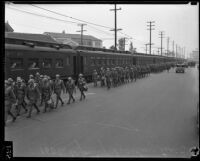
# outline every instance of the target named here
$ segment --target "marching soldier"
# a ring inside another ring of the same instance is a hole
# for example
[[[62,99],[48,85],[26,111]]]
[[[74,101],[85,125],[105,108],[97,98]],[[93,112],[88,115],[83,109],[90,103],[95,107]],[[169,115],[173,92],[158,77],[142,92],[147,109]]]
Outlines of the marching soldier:
[[[98,74],[96,70],[94,70],[92,76],[93,81],[94,83],[94,87],[97,87]]]
[[[78,83],[78,87],[81,93],[80,101],[81,101],[83,96],[84,100],[86,96],[85,97],[84,91],[85,91],[88,89],[85,87],[86,83],[85,79],[84,79],[82,74],[79,74]]]
[[[56,95],[56,107],[54,108],[57,108],[58,102],[60,100],[63,107],[64,103],[61,97],[61,94],[62,90],[64,94],[65,89],[65,84],[64,86],[63,80],[60,79],[60,75],[58,74],[57,73],[56,78],[54,84],[54,92]]]
[[[29,102],[30,108],[29,113],[27,117],[28,118],[32,117],[31,116],[33,106],[37,111],[38,114],[40,111],[37,105],[36,106],[37,101],[40,97],[40,92],[37,85],[35,84],[33,79],[30,79],[28,82],[27,92],[26,95]]]
[[[134,72],[132,66],[130,69],[130,76],[131,82],[133,82],[134,76]]]
[[[43,78],[43,87],[42,85],[41,90],[43,97],[43,99],[45,103],[44,113],[45,113],[48,107],[52,108],[48,102],[52,100],[51,99],[52,89],[49,81],[48,78]]]
[[[21,105],[24,109],[26,113],[28,111],[25,104],[25,100],[23,99],[25,99],[26,91],[26,87],[22,82],[21,78],[18,77],[17,80],[17,84],[15,86],[14,91],[17,101],[16,105],[17,115],[18,116],[20,115],[21,107]]]
[[[100,70],[100,74],[101,82],[101,87],[105,86],[105,72],[103,68],[103,66]]]
[[[8,82],[12,89],[13,91],[14,89],[15,83],[13,79],[12,78],[8,78]]]
[[[105,75],[106,79],[107,90],[108,89],[110,89],[111,85],[111,74],[109,69],[108,67]]]
[[[70,77],[69,77],[67,82],[66,85],[66,92],[70,93],[69,94],[69,99],[67,104],[70,104],[71,99],[72,99],[74,103],[75,101],[75,100],[73,96],[73,94],[75,86],[74,80]]]
[[[5,89],[4,101],[5,105],[5,126],[6,124],[6,123],[8,115],[10,115],[12,118],[13,123],[16,119],[16,115],[15,117],[14,114],[11,112],[12,104],[15,103],[16,99],[15,95],[11,86],[7,80],[5,80],[5,85],[4,83]]]

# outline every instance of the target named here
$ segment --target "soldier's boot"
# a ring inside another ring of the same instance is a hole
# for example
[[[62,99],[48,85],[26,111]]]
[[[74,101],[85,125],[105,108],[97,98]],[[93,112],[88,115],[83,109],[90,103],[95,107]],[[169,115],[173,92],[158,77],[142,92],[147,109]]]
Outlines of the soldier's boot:
[[[38,113],[39,115],[40,111],[36,104],[34,102],[34,106],[37,111],[37,115]]]
[[[31,105],[30,110],[29,108],[29,113],[27,117],[27,118],[31,118],[32,109],[33,107],[32,106],[34,105]]]
[[[47,109],[48,104],[45,102],[45,105],[43,113],[45,113]]]
[[[70,104],[71,100],[71,96],[68,97],[70,97],[67,103],[68,104]]]
[[[16,119],[16,118],[12,112],[10,111],[8,111],[8,114],[12,117],[12,121],[13,123]]]
[[[64,104],[63,100],[59,97],[59,99],[61,102],[61,106],[65,105]]]
[[[26,114],[27,112],[28,111],[26,107],[22,102],[21,106],[24,108],[25,112]]]
[[[17,104],[19,105],[16,105],[15,109],[16,107],[16,110],[17,116],[20,116],[20,109],[21,105]]]

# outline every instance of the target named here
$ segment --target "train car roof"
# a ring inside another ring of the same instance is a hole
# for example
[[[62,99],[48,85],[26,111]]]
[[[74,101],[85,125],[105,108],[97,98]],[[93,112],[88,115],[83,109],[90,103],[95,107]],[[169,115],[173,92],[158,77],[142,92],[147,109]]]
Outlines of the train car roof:
[[[10,49],[21,50],[36,51],[48,51],[59,52],[63,53],[68,52],[75,54],[77,54],[75,53],[77,52],[72,49],[65,49],[61,48],[59,49],[47,47],[36,46],[32,47],[24,45],[9,44],[5,44],[5,49]]]

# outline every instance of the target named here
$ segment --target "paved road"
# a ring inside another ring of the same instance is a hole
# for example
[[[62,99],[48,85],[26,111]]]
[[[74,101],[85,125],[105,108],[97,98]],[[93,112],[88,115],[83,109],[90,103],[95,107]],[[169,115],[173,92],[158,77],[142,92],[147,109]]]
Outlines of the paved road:
[[[30,120],[23,116],[14,123],[9,123],[5,129],[5,140],[13,140],[14,150],[14,156],[28,156],[32,157],[37,156],[42,157],[46,156],[67,157],[92,156],[117,157],[123,156],[140,157],[190,157],[189,149],[194,146],[198,146],[199,138],[196,126],[196,104],[198,100],[198,70],[195,68],[187,68],[185,74],[176,74],[172,69],[169,73],[165,72],[157,74],[153,74],[149,77],[141,79],[134,83],[131,83],[109,90],[100,87],[96,88],[91,87],[87,93],[87,99],[81,102],[77,100],[75,104],[66,105],[55,110],[44,114],[34,115]],[[79,92],[77,92],[76,97],[79,98]]]

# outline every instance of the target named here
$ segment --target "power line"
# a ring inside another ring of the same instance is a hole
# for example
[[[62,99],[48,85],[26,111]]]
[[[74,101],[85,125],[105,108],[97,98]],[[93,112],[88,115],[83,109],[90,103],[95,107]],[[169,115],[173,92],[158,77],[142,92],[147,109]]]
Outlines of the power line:
[[[16,9],[17,8],[8,7],[8,8],[21,12],[33,15],[46,18],[53,19],[59,21],[71,23],[78,24],[77,22],[69,21],[55,18],[43,15],[30,12],[22,10]]]
[[[68,23],[69,22],[69,23],[78,24],[78,22],[69,21],[60,19],[55,18],[47,16],[34,13],[22,10],[21,10],[14,8],[8,7],[8,8],[21,12],[29,14],[40,17],[51,19],[59,21],[66,22]],[[88,26],[89,27],[97,30],[103,33],[112,35],[114,34],[109,33],[99,29],[94,28],[96,27]]]
[[[108,28],[109,29],[113,29],[110,27],[106,27],[108,26],[101,25],[86,21],[75,18],[70,16],[59,13],[54,11],[43,8],[32,4],[29,5],[33,6],[37,8],[41,8],[39,9],[45,10],[52,13],[62,16],[66,17],[79,21],[89,24],[95,25],[101,27]]]
[[[165,31],[160,31],[159,35],[162,37],[160,37],[161,39],[161,57],[162,55],[162,49],[163,49],[162,45],[163,33]]]
[[[149,48],[150,56],[151,54],[151,45],[153,45],[151,42],[151,31],[154,30],[156,30],[151,27],[156,25],[151,25],[156,22],[154,21],[148,21],[150,22],[146,22],[150,24],[146,26],[149,26],[149,29],[146,30],[150,30],[150,37]]]
[[[101,25],[94,23],[79,19],[66,15],[60,13],[47,9],[41,7],[31,4],[29,5],[33,6],[37,8],[40,8],[41,9],[55,14],[66,17],[79,21],[89,24],[97,26],[102,27],[109,29],[113,29],[112,28],[107,26]],[[125,35],[129,37],[132,37],[124,33],[120,32],[120,33]],[[118,9],[116,10],[122,10],[120,9],[122,8]]]
[[[87,30],[83,30],[83,27],[87,24],[78,24],[78,26],[81,26],[81,30],[80,30],[76,32],[81,32],[81,45],[83,45],[83,32]]]
[[[114,13],[115,17],[114,22],[115,22],[115,26],[114,30],[110,30],[112,31],[115,31],[115,50],[117,50],[117,31],[122,30],[123,29],[117,29],[117,11],[122,9],[120,7],[118,10],[115,3],[115,8],[114,9],[110,9],[110,11],[114,11],[115,15]]]

